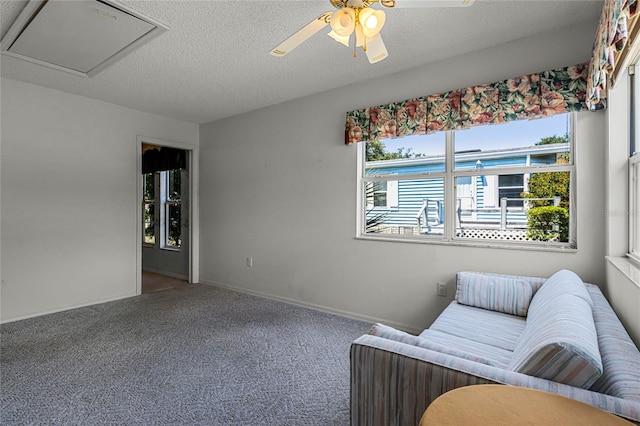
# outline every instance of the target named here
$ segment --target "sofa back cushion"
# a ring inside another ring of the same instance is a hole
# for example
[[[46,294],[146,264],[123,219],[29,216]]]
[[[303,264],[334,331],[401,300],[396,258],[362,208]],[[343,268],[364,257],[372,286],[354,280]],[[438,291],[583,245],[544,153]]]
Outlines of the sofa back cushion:
[[[508,274],[501,274],[489,272],[466,272],[472,274],[484,275],[498,277],[521,280],[525,281],[531,285],[534,295],[540,287],[545,283],[548,277],[544,277],[524,276]]]
[[[617,316],[600,290],[597,286],[588,284],[587,288],[594,303],[593,313],[604,371],[602,375],[590,389],[597,392],[640,402],[640,353]]]
[[[582,388],[589,388],[602,374],[603,368],[591,306],[582,298],[572,294],[562,294],[534,305],[537,298],[544,295],[544,284],[532,301],[525,329],[515,346],[513,357],[509,366],[510,370]]]
[[[455,299],[458,303],[490,310],[525,317],[527,314],[533,293],[533,289],[529,283],[517,277],[501,276],[470,272],[459,272],[457,275],[457,286]]]
[[[559,296],[569,294],[583,299],[592,309],[594,305],[585,285],[581,278],[573,272],[568,270],[560,270],[547,279],[537,292],[531,302],[529,309],[534,312],[541,307],[547,304]]]

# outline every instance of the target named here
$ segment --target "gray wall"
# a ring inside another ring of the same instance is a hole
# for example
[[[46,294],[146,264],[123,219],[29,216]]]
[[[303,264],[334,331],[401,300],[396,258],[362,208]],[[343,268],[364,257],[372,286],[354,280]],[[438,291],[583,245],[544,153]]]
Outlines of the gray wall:
[[[138,219],[137,181],[138,135],[198,145],[200,128],[196,125],[3,78],[1,82],[2,156],[1,160],[2,186],[1,224],[2,228],[1,250],[2,276],[1,299],[1,320],[6,321],[136,295],[137,258],[141,248],[136,244]]]
[[[343,145],[345,112],[353,109],[416,97],[588,61],[595,30],[591,23],[526,39],[386,77],[304,98],[201,126],[201,176],[200,181],[201,213],[201,281],[367,319],[378,320],[410,330],[417,330],[429,325],[453,297],[455,271],[471,270],[546,276],[562,268],[574,269],[585,280],[601,285],[605,282],[604,253],[604,169],[605,113],[580,113],[577,121],[577,216],[578,250],[572,253],[368,241],[355,239],[356,223],[356,147]],[[449,297],[436,297],[437,281],[448,282]],[[246,257],[253,257],[253,268],[247,267]]]

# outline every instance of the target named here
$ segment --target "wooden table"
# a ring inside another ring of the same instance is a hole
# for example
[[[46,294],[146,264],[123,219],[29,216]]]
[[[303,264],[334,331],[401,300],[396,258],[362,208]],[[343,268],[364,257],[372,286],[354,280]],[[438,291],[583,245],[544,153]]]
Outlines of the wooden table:
[[[577,426],[592,425],[628,426],[633,424],[621,418],[586,404],[559,395],[522,387],[502,385],[474,385],[454,389],[438,397],[426,410],[420,422],[420,426],[463,425],[573,425]]]

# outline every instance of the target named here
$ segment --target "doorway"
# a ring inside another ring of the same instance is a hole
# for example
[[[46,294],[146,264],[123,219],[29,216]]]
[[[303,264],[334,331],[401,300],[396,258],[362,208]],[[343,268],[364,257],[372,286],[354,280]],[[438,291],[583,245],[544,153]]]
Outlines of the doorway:
[[[137,294],[156,292],[183,287],[194,280],[193,226],[195,216],[192,208],[194,199],[193,170],[195,162],[194,148],[148,138],[139,138],[139,161],[138,185],[139,191],[138,228],[138,263]]]

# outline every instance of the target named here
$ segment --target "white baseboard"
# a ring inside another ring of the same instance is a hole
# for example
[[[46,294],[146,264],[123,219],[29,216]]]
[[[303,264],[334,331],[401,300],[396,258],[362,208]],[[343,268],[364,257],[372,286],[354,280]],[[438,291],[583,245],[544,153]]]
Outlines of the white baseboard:
[[[415,335],[423,331],[411,326],[380,318],[360,314],[348,311],[341,310],[321,305],[310,303],[295,299],[275,295],[217,282],[200,279],[199,283],[221,288],[267,299],[274,300],[294,305],[340,316],[372,323],[380,323]]]
[[[137,296],[134,292],[133,294],[128,294],[117,296],[112,297],[86,303],[75,305],[70,305],[49,310],[32,313],[11,318],[5,319],[0,320],[0,324],[4,324],[13,322],[37,317],[61,312],[84,307],[96,305]]]

